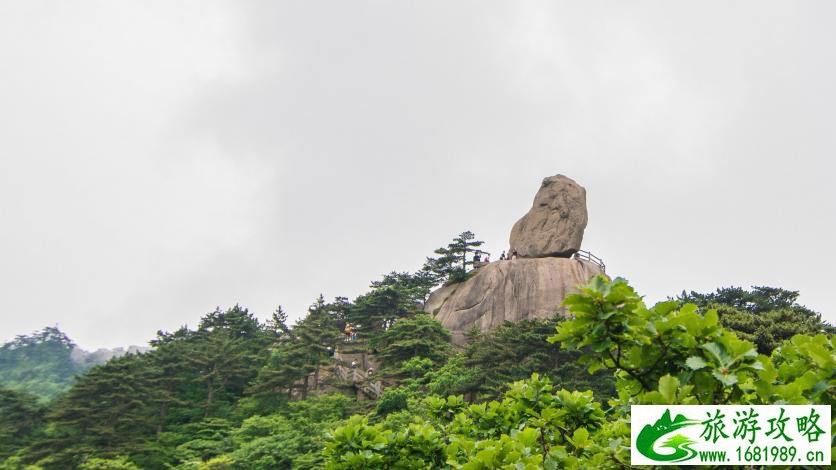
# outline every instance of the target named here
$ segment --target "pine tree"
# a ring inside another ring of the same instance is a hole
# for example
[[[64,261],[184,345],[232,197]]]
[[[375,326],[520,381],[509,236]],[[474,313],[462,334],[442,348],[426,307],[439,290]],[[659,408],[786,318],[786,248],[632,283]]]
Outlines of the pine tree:
[[[389,328],[397,319],[414,315],[420,311],[420,303],[416,302],[414,297],[410,290],[400,285],[392,284],[376,287],[369,293],[359,296],[354,302],[349,315],[350,322],[357,328],[360,335],[374,342],[375,338],[382,332]]]
[[[313,390],[318,390],[320,385],[319,380],[319,366],[329,360],[341,336],[335,318],[331,316],[331,312],[322,295],[320,295],[313,305],[309,308],[308,315],[294,330],[297,340],[301,342],[308,359],[308,364],[314,374]]]
[[[35,444],[28,453],[28,457],[37,460],[48,455],[57,468],[75,468],[83,456],[96,454],[107,456],[137,451],[145,439],[153,434],[156,422],[150,398],[154,393],[153,383],[154,373],[142,356],[128,355],[95,367],[86,374],[57,402],[48,416],[53,426],[44,438]]]
[[[297,390],[304,398],[310,389],[319,389],[319,367],[328,362],[341,336],[337,317],[342,303],[338,297],[336,304],[327,304],[321,294],[309,308],[307,316],[294,326],[287,336],[283,337],[273,346],[269,357],[250,390],[252,394],[263,397],[273,393],[285,392],[291,397]],[[310,376],[313,372],[313,384],[309,383]]]
[[[273,398],[276,394],[286,394],[289,399],[298,391],[304,393],[306,386],[302,381],[308,376],[310,369],[308,362],[308,355],[301,342],[295,340],[290,336],[281,338],[271,349],[266,362],[259,371],[256,379],[248,390],[250,394],[263,399]]]
[[[773,287],[753,286],[751,290],[735,287],[718,288],[715,292],[703,294],[692,291],[688,293],[684,292],[676,299],[683,303],[695,303],[702,310],[717,309],[721,325],[732,330],[741,338],[755,343],[762,354],[769,354],[784,341],[798,334],[836,333],[836,328],[823,321],[820,314],[804,306],[797,303],[798,292]]]
[[[186,406],[190,403],[182,396],[182,389],[188,382],[187,375],[184,369],[187,363],[184,358],[182,343],[171,343],[157,349],[145,355],[154,374],[154,392],[149,398],[149,403],[156,409],[155,436],[158,440],[165,428],[171,410],[180,407]]]
[[[396,370],[407,360],[417,357],[427,358],[437,364],[444,363],[450,352],[450,340],[451,334],[436,320],[425,314],[419,314],[414,316],[398,320],[394,325],[381,335],[377,347],[381,361],[391,369]]]
[[[267,323],[267,328],[274,334],[277,339],[286,336],[291,331],[287,324],[288,318],[288,314],[280,304],[272,314],[270,319]]]
[[[425,269],[423,269],[415,273],[403,272],[393,272],[384,275],[382,280],[371,282],[372,289],[376,289],[389,286],[397,287],[403,292],[408,299],[417,304],[423,304],[431,291],[438,283],[437,277],[431,272]]]
[[[0,461],[12,455],[19,449],[30,443],[42,426],[45,410],[38,402],[37,397],[28,393],[4,389],[0,389]]]
[[[13,340],[0,346],[0,386],[7,388],[28,392],[46,399],[54,398],[69,387],[73,383],[75,375],[83,372],[89,366],[75,362],[71,356],[75,345],[65,334],[55,327],[47,327],[30,335],[19,335]]]
[[[605,397],[613,395],[612,380],[606,375],[589,375],[585,368],[577,363],[578,353],[561,350],[559,346],[551,344],[546,341],[562,319],[557,317],[546,320],[525,320],[517,322],[506,322],[493,330],[470,337],[465,350],[467,367],[477,372],[479,376],[478,391],[490,397],[496,397],[512,382],[529,376],[534,372],[543,373],[563,388],[581,390],[590,388]]]
[[[225,330],[232,338],[239,338],[258,339],[263,336],[263,328],[255,317],[246,309],[237,304],[223,312],[219,307],[203,317],[198,327],[198,331],[208,331]]]
[[[243,337],[236,337],[228,331],[221,330],[212,332],[201,332],[199,339],[190,351],[186,359],[197,374],[196,380],[205,387],[204,404],[204,417],[208,417],[215,403],[216,395],[222,392],[230,398],[241,395],[247,382],[254,374],[253,365],[256,361],[256,356],[252,350],[247,344],[249,338]]]
[[[465,231],[454,238],[452,242],[445,247],[439,248],[435,250],[435,254],[440,255],[436,258],[428,258],[423,269],[434,274],[438,282],[447,283],[461,282],[466,279],[466,275],[468,270],[468,266],[473,265],[473,259],[472,255],[487,253],[479,249],[485,242],[477,240],[474,233],[470,231]]]
[[[243,394],[247,385],[257,374],[263,359],[263,353],[270,340],[270,334],[247,309],[237,305],[225,311],[217,309],[203,317],[197,330],[187,343],[186,359],[196,374],[192,379],[203,386],[203,414],[204,418],[209,416],[218,398],[230,403]]]

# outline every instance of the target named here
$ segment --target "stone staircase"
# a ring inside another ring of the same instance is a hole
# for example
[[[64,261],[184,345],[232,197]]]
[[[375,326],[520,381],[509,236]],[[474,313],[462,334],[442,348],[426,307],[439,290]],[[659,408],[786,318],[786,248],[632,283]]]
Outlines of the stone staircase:
[[[361,392],[367,397],[374,400],[378,399],[381,393],[382,385],[380,381],[372,381],[364,370],[353,367],[337,362],[334,367],[334,375],[341,380],[345,382],[351,383]]]

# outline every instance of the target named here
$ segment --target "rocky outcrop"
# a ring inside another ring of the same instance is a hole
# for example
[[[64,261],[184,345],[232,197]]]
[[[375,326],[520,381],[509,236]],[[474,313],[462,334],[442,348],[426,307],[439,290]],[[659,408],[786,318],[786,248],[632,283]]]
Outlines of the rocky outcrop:
[[[126,348],[120,347],[111,349],[101,348],[93,352],[89,352],[77,347],[73,347],[70,354],[71,359],[76,363],[86,366],[93,366],[103,364],[114,358],[122,357],[128,354],[145,354],[153,349],[149,347],[131,345]]]
[[[453,332],[453,343],[464,344],[466,332],[475,326],[480,331],[485,332],[507,321],[513,322],[525,319],[544,319],[553,317],[563,310],[560,305],[567,294],[577,292],[576,286],[588,282],[592,277],[603,273],[596,264],[575,259],[551,257],[549,258],[519,259],[493,262],[479,269],[466,281],[441,288],[432,293],[424,305],[425,311],[432,314],[447,328]]]
[[[511,251],[516,250],[519,256],[527,258],[548,257],[569,257],[580,249],[584,231],[587,224],[586,193],[584,188],[571,179],[562,175],[556,175],[544,179],[535,197],[532,208],[513,226],[510,237]]]
[[[370,369],[375,372],[379,367],[378,362],[370,352],[366,343],[361,341],[338,343],[330,362],[321,365],[302,379],[298,380],[292,390],[284,390],[296,398],[302,398],[312,395],[319,395],[333,393],[343,393],[350,394],[358,400],[377,400],[382,392],[383,384],[375,375],[369,373]]]

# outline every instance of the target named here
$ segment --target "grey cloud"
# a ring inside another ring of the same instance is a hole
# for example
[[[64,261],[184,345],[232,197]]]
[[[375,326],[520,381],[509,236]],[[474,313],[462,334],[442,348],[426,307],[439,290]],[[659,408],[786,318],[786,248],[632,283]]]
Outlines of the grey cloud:
[[[836,224],[831,155],[836,145],[828,121],[834,105],[833,8],[828,2],[685,3],[423,2],[229,2],[90,7],[88,14],[49,9],[58,31],[42,25],[44,10],[0,15],[31,27],[8,31],[3,51],[17,57],[3,68],[3,127],[0,200],[5,223],[0,234],[0,283],[6,287],[3,326],[8,336],[57,321],[87,348],[145,341],[157,329],[192,323],[213,306],[241,302],[265,317],[280,302],[298,316],[317,294],[355,296],[384,271],[416,268],[431,250],[462,229],[473,228],[496,254],[505,247],[512,223],[527,210],[541,177],[564,172],[588,188],[590,220],[584,244],[654,301],[686,289],[709,290],[722,285],[772,284],[802,291],[802,301],[833,319],[836,307],[822,273],[836,258],[829,238]]]

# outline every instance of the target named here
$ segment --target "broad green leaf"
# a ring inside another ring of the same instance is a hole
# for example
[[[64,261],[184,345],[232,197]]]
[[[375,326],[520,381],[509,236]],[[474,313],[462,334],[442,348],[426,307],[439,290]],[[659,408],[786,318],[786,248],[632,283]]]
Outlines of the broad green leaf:
[[[686,364],[690,369],[694,370],[698,370],[707,367],[708,365],[701,357],[697,356],[691,356],[686,360]]]
[[[659,383],[658,389],[660,393],[667,403],[674,403],[675,401],[677,390],[679,386],[679,380],[669,375],[666,375],[660,378]]]
[[[579,428],[574,432],[571,440],[573,445],[577,448],[581,449],[587,447],[589,444],[589,432],[583,428]]]

